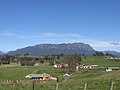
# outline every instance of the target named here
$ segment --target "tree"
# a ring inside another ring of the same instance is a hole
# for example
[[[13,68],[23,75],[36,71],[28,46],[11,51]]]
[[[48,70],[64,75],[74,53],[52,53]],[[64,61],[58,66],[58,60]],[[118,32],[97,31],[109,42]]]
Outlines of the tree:
[[[69,72],[72,72],[76,70],[76,66],[79,65],[81,60],[83,60],[80,58],[82,57],[76,54],[66,54],[68,55],[64,55],[64,63],[67,63],[68,64]]]
[[[99,52],[97,51],[95,52],[96,56],[104,56],[104,53],[103,52]]]
[[[10,64],[10,63],[12,60],[13,62],[15,57],[10,55],[5,55],[1,56],[1,63],[4,64]]]

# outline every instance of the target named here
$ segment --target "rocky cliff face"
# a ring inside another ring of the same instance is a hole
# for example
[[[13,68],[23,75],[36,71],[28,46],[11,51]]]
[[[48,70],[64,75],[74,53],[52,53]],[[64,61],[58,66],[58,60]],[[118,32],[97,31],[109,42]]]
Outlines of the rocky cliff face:
[[[95,51],[89,44],[79,43],[66,43],[68,44],[64,43],[62,44],[41,44],[33,46],[26,47],[21,49],[19,49],[15,51],[11,51],[6,54],[10,54],[12,55],[19,54],[23,54],[28,53],[32,55],[38,55],[36,56],[40,55],[44,55],[57,54],[62,54],[60,53],[69,54],[77,54],[75,53],[80,54],[91,54],[95,53]]]

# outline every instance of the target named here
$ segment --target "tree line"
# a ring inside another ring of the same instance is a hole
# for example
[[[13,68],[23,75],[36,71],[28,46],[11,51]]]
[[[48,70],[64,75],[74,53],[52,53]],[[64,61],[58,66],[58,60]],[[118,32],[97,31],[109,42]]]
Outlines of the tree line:
[[[68,64],[68,70],[72,72],[73,71],[75,71],[77,65],[79,65],[81,60],[82,60],[81,55],[82,54],[64,54],[50,55],[40,56],[36,57],[34,56],[29,56],[29,54],[24,54],[26,55],[1,55],[0,58],[0,64],[9,64],[15,62],[13,63],[21,64],[21,66],[34,66],[35,63],[49,63],[49,65],[53,66],[55,64]]]

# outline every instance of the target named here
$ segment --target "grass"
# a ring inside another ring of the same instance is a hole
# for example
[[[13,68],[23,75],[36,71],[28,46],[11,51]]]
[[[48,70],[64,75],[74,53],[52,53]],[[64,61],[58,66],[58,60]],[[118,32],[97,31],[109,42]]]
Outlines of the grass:
[[[82,59],[81,64],[86,64],[84,63],[89,64],[96,64],[101,67],[115,67],[113,66],[118,67],[120,67],[120,61],[110,61],[104,58],[105,57],[100,57],[91,55],[87,55],[87,58],[85,60],[83,57],[83,61]]]
[[[50,66],[47,64],[39,64],[41,65],[37,67],[31,66],[22,66],[8,67],[0,68],[0,79],[10,80],[8,79],[15,80],[24,80],[26,75],[30,74],[37,70],[36,74],[37,73],[47,73],[53,76],[57,77],[58,76],[62,76],[64,73],[57,71],[57,69],[55,69],[51,66]]]
[[[114,83],[114,90],[120,90],[120,71],[104,72],[97,72],[94,70],[87,70],[89,72],[85,72],[86,70],[82,70],[82,69],[77,72],[73,73],[70,78],[70,79],[65,81],[59,82],[59,90],[83,90],[84,88],[85,83],[87,83],[87,90],[109,90],[110,84],[111,79]],[[50,66],[46,63],[42,64],[41,63],[39,67],[29,66],[21,66],[13,64],[11,65],[13,66],[8,65],[0,66],[0,79],[11,80],[29,80],[24,78],[26,75],[31,73],[35,71],[35,70],[39,70],[35,73],[47,73],[53,76],[63,78],[63,76],[64,72],[61,72],[60,69],[55,69],[51,66]],[[120,62],[114,62],[106,60],[102,57],[97,57],[90,55],[86,57],[88,58],[87,59],[83,59],[81,63],[82,64],[86,63],[89,64],[96,64],[100,66],[101,67],[108,67],[115,66],[119,67],[120,66]],[[32,90],[32,85],[34,85],[30,82],[29,84],[23,83],[25,84],[16,84],[18,85],[12,84],[0,84],[0,90],[13,90],[13,86],[14,88],[14,90]],[[42,81],[44,82],[36,83],[35,86],[35,90],[55,90],[56,88],[56,81]]]

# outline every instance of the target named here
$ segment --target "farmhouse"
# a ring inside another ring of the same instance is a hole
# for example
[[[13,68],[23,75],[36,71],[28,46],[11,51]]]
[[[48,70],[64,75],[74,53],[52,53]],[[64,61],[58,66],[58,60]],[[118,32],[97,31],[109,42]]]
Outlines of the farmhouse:
[[[89,64],[84,64],[80,67],[86,69],[91,69],[93,67]]]
[[[59,68],[63,67],[63,64],[56,64],[52,66],[55,68]]]
[[[57,80],[57,78],[51,76],[48,74],[45,73],[41,74],[30,74],[24,77],[31,79],[35,79],[44,80]]]

